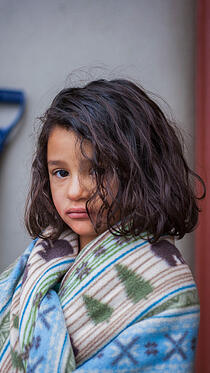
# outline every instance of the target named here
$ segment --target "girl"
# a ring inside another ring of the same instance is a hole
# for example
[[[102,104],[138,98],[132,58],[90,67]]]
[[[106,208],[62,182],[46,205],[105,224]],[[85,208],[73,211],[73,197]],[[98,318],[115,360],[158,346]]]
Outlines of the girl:
[[[41,119],[43,123],[32,167],[32,184],[25,214],[26,227],[34,240],[19,259],[3,273],[0,279],[1,302],[0,321],[0,372],[12,372],[144,372],[169,371],[190,372],[193,368],[199,316],[199,307],[196,286],[189,268],[174,244],[174,237],[181,238],[196,227],[199,210],[190,177],[195,177],[203,184],[205,193],[205,187],[201,178],[187,166],[177,134],[158,106],[143,90],[131,81],[121,79],[108,81],[102,79],[91,82],[82,88],[72,88],[61,90]]]

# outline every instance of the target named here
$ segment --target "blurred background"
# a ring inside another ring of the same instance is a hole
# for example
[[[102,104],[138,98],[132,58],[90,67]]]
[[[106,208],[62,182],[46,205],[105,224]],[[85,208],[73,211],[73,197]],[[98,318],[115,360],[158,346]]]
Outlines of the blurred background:
[[[189,0],[105,0],[46,0],[42,1],[24,0],[0,0],[0,45],[1,57],[0,80],[1,88],[23,89],[26,96],[26,107],[24,115],[4,147],[0,161],[0,272],[19,255],[30,241],[29,237],[24,227],[23,217],[25,201],[29,185],[31,160],[34,147],[36,129],[39,125],[37,118],[46,110],[55,94],[67,84],[78,84],[82,80],[96,79],[102,77],[128,77],[140,82],[148,90],[160,96],[169,103],[171,111],[164,104],[164,108],[175,119],[182,130],[187,146],[186,155],[192,167],[194,163],[194,119],[195,41],[195,0]],[[194,245],[193,234],[188,234],[184,240],[177,242],[190,266],[194,271]],[[15,115],[16,107],[1,104],[0,125],[2,127],[9,123]]]
[[[185,153],[190,166],[195,169],[195,151],[200,134],[195,128],[195,108],[196,88],[202,88],[196,81],[196,35],[199,3],[209,4],[208,0],[198,1],[190,0],[43,0],[0,0],[0,88],[23,90],[27,99],[24,115],[9,138],[0,155],[0,272],[23,252],[30,239],[26,231],[23,218],[25,202],[29,186],[31,161],[39,122],[37,118],[47,109],[52,99],[64,86],[81,84],[93,79],[104,78],[130,78],[143,85],[143,87],[161,97],[169,104],[170,108],[161,100],[158,101],[168,116],[176,121],[185,139]],[[191,233],[176,243],[195,275],[195,233]],[[16,106],[0,104],[0,127],[2,128],[13,120],[17,110]],[[204,27],[205,9],[200,12],[200,28]],[[200,369],[199,373],[205,372]]]

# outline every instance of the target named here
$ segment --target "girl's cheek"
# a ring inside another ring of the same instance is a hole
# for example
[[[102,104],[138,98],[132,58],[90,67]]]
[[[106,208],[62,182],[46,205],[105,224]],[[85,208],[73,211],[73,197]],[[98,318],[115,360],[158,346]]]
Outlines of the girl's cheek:
[[[55,208],[61,217],[63,209],[62,208],[63,204],[62,201],[57,198],[56,197],[56,196],[53,197],[53,201]]]
[[[56,210],[59,205],[61,200],[61,196],[60,195],[59,190],[52,185],[50,185],[51,194],[52,196],[53,202],[56,208]]]

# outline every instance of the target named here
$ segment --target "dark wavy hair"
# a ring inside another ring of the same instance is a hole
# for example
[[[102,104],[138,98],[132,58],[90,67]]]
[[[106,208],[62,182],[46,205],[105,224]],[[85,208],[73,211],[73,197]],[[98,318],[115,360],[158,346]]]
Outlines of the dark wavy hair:
[[[53,203],[50,188],[47,163],[47,145],[50,132],[57,126],[74,131],[78,136],[82,153],[85,157],[83,146],[84,140],[89,140],[93,147],[93,156],[91,160],[95,172],[96,182],[96,189],[86,204],[87,211],[91,219],[89,208],[96,198],[100,197],[102,204],[94,225],[95,231],[99,231],[102,216],[106,210],[107,228],[114,234],[128,236],[137,236],[146,231],[150,242],[155,242],[162,234],[168,234],[180,238],[195,228],[200,210],[195,199],[205,198],[205,184],[198,174],[189,168],[183,154],[182,141],[179,140],[177,129],[165,116],[160,108],[141,87],[126,79],[105,80],[101,79],[90,82],[83,87],[64,89],[57,94],[48,110],[41,118],[42,127],[38,139],[37,147],[32,166],[32,176],[31,187],[26,204],[25,217],[25,224],[31,236],[45,237],[45,230],[49,225],[53,228],[50,238],[56,239],[67,227],[58,214]],[[112,192],[109,187],[109,183],[105,182],[109,176],[118,178],[119,188],[116,198],[109,202]],[[203,187],[204,191],[201,197],[196,196],[192,177],[197,178]],[[120,217],[120,224],[113,226],[112,220],[118,210]]]

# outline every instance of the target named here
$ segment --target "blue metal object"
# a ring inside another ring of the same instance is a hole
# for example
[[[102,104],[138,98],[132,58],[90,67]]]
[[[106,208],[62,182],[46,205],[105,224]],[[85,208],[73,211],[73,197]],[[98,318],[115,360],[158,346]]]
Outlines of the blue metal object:
[[[0,128],[0,153],[2,150],[5,142],[10,133],[19,121],[24,111],[25,105],[25,96],[23,92],[24,91],[14,90],[4,89],[0,89],[0,103],[14,104],[18,104],[19,106],[19,110],[16,117],[10,125],[9,125],[5,128]]]

